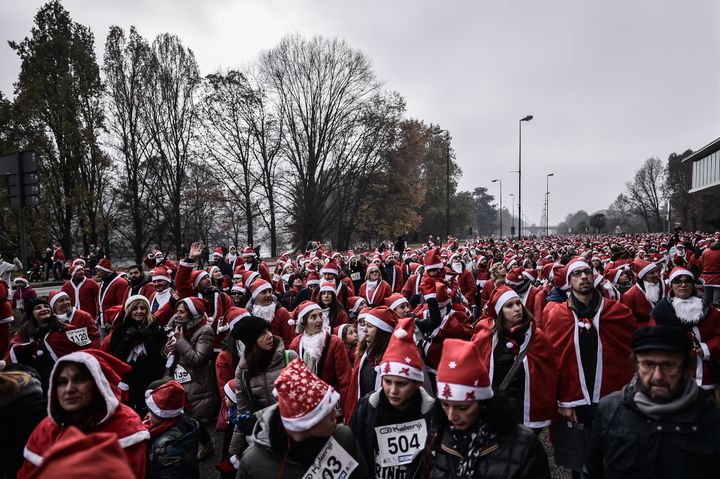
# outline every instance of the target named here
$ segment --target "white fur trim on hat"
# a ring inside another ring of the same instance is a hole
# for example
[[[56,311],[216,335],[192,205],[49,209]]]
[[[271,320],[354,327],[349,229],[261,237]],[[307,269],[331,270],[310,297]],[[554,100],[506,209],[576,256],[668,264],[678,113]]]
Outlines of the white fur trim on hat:
[[[145,401],[147,405],[149,410],[156,416],[160,418],[165,419],[176,417],[182,415],[184,410],[183,408],[164,410],[159,407],[154,400],[152,394],[151,394],[146,397]]]
[[[318,285],[320,284],[320,280],[319,279],[313,280],[308,279],[306,283],[308,286],[313,285]]]
[[[151,279],[153,280],[151,281],[157,281],[161,280],[166,281],[169,283],[173,282],[168,274],[159,273],[161,274],[153,274]]]
[[[145,303],[149,311],[150,305],[149,301],[144,295],[138,294],[135,295],[132,295],[127,298],[124,304],[124,311],[127,312],[127,310],[132,303],[136,301],[141,301]]]
[[[682,268],[676,268],[670,275],[668,279],[670,283],[671,282],[677,277],[679,276],[686,275],[690,277],[690,278],[694,280],[695,278],[692,272],[686,269]]]
[[[570,264],[569,264],[567,269],[566,276],[566,283],[570,284],[569,283],[569,279],[573,271],[574,271],[581,268],[592,269],[589,264],[583,261],[576,261]]]
[[[332,292],[336,294],[337,296],[337,292],[335,288],[335,285],[323,284],[319,290],[320,293],[325,292]]]
[[[193,285],[194,288],[197,288],[201,280],[206,277],[210,277],[209,276],[208,272],[205,271],[201,271],[197,276],[197,277],[194,282]]]
[[[493,397],[493,392],[492,387],[488,386],[484,387],[476,387],[459,384],[448,383],[437,381],[437,397],[441,400],[459,401],[478,400],[486,400]],[[448,392],[446,394],[446,387]]]
[[[328,389],[323,398],[315,408],[304,415],[296,418],[287,418],[281,415],[283,425],[287,431],[298,432],[307,431],[316,425],[331,412],[340,398],[340,395],[329,385]]]
[[[392,311],[393,310],[399,306],[406,303],[409,303],[407,299],[403,296],[403,297],[398,299],[392,303],[391,304],[389,307]]]
[[[231,400],[233,403],[237,404],[237,400],[236,391],[231,388],[230,385],[230,381],[229,381],[224,385],[223,389],[225,393],[227,398]]]
[[[187,297],[180,300],[178,301],[184,303],[190,312],[193,318],[194,318],[200,315],[194,304],[189,297]]]
[[[639,271],[638,276],[640,278],[642,278],[648,273],[654,269],[655,269],[659,266],[653,262],[650,262],[649,264]]]
[[[367,312],[364,317],[365,321],[380,329],[389,333],[392,333],[394,328],[390,325],[384,321],[377,317]]]
[[[268,283],[264,283],[255,288],[252,293],[252,299],[256,299],[258,294],[263,291],[267,289],[271,289],[271,285]]]
[[[502,308],[504,304],[508,301],[513,298],[520,297],[514,290],[510,290],[503,293],[498,299],[495,305],[495,311],[496,315],[499,315]]]
[[[306,307],[299,311],[298,316],[298,323],[302,324],[304,317],[310,312],[316,309],[322,309],[318,304],[314,303],[307,305]]]
[[[419,382],[424,382],[424,375],[423,370],[412,366],[411,365],[397,362],[382,362],[375,368],[379,377],[388,376],[396,376],[408,379]]]
[[[60,291],[54,295],[49,301],[50,308],[54,311],[54,306],[55,304],[60,298],[65,297],[69,299],[69,295],[64,291]]]
[[[445,266],[444,265],[441,261],[441,263],[437,263],[429,265],[424,265],[424,270],[426,271],[434,269],[441,269]]]
[[[98,264],[95,267],[95,268],[112,274],[113,270],[104,267]],[[72,271],[74,272],[77,268],[77,267]]]

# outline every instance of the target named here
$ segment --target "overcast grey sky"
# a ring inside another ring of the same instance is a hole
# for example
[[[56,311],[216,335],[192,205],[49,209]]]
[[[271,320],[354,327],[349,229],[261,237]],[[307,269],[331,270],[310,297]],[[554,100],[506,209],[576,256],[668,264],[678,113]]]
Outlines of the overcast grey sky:
[[[647,157],[667,158],[670,153],[703,146],[720,135],[720,4],[717,0],[669,1],[662,0],[464,1],[391,0],[342,1],[296,0],[122,0],[63,0],[74,20],[93,28],[100,62],[109,25],[134,26],[148,39],[166,31],[176,34],[194,51],[203,74],[249,63],[263,50],[273,47],[285,33],[342,37],[371,58],[377,77],[406,98],[408,115],[450,129],[457,158],[464,174],[459,186],[467,191],[484,185],[497,197],[498,187],[489,180],[502,177],[505,204],[509,206],[509,193],[517,193],[517,170],[519,118],[531,113],[536,119],[523,126],[523,208],[531,222],[539,222],[543,208],[546,173],[555,172],[550,184],[550,223],[556,223],[572,210],[585,209],[590,213],[608,206]],[[28,34],[41,0],[3,0],[0,4],[0,39],[20,40]],[[0,88],[9,97],[20,66],[15,53],[3,42],[0,46]]]

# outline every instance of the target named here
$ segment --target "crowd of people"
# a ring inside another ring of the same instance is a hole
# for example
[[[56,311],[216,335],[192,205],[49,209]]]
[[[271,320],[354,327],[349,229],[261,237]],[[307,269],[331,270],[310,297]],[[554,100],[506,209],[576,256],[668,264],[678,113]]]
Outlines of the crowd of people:
[[[0,477],[199,477],[199,463],[222,452],[216,468],[221,478],[539,478],[551,476],[550,461],[540,435],[549,429],[555,463],[571,470],[574,477],[607,478],[720,477],[720,412],[717,394],[720,374],[720,234],[558,236],[520,239],[479,238],[461,244],[454,238],[412,249],[390,242],[378,251],[331,251],[314,241],[298,256],[282,254],[272,266],[259,258],[255,248],[216,247],[202,268],[203,245],[194,242],[186,256],[173,261],[155,249],[141,263],[119,272],[106,257],[95,262],[96,281],[84,257],[72,260],[64,284],[46,297],[25,296],[14,302],[7,282],[0,279],[0,422],[11,434],[0,435]],[[222,433],[222,444],[215,444],[213,430]],[[22,318],[14,322],[13,307]]]

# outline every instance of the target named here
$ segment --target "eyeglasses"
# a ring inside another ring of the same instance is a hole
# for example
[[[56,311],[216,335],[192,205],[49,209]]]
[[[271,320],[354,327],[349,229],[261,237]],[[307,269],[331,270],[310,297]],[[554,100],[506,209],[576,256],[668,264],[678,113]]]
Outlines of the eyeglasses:
[[[592,270],[588,268],[584,268],[586,269],[575,270],[571,273],[571,277],[575,278],[579,278],[580,277],[584,274],[588,276],[592,276]]]
[[[670,362],[655,363],[657,362],[644,360],[642,361],[638,361],[638,365],[641,371],[647,373],[654,372],[658,366],[663,374],[673,374],[677,372],[680,368],[682,364]]]
[[[693,280],[691,279],[678,279],[672,281],[672,284],[677,285],[689,285],[693,283]]]

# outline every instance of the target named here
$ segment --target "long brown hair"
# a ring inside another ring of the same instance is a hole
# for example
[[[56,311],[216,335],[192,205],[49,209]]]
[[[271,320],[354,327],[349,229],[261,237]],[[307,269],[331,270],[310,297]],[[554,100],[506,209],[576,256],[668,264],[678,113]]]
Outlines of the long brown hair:
[[[366,351],[372,365],[375,366],[379,363],[389,344],[391,333],[385,331],[377,327],[375,338],[375,341],[372,347],[368,348],[367,340],[365,338],[361,341],[359,341],[356,350],[356,358],[360,358]]]
[[[506,337],[510,332],[505,326],[505,320],[503,316],[503,312],[501,308],[500,313],[494,322],[491,332],[493,334],[497,333],[501,337]],[[523,317],[520,326],[528,326],[534,323],[534,317],[531,312],[527,308],[523,303]]]
[[[273,345],[271,349],[267,351],[260,348],[256,341],[251,348],[246,348],[244,354],[248,369],[248,377],[253,377],[264,372],[269,365],[281,340],[278,336],[273,336]]]

